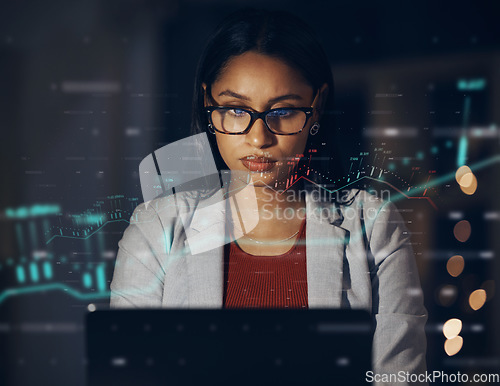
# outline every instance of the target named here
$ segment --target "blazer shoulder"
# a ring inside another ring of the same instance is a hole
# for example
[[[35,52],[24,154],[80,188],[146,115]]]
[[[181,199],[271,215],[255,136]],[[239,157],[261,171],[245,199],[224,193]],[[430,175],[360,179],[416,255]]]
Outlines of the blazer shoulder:
[[[200,199],[200,195],[195,192],[188,191],[156,197],[156,198],[138,205],[134,211],[134,215],[141,216],[146,219],[149,218],[151,219],[156,216],[162,223],[168,223],[174,220],[178,219],[179,215],[192,212],[198,207],[203,199]]]

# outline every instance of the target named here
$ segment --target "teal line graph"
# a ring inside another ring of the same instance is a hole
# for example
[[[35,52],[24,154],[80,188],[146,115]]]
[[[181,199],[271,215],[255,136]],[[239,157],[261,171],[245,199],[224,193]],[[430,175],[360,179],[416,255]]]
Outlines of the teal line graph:
[[[58,213],[58,224],[51,227],[48,222],[44,224],[44,236],[45,245],[50,244],[56,237],[80,239],[86,240],[104,227],[107,223],[124,221],[129,225],[129,218],[139,199],[135,197],[126,199],[123,195],[106,196],[107,201],[101,198],[93,204],[93,207],[79,214],[68,214]],[[71,220],[73,225],[69,227],[62,222],[67,222],[67,218]],[[103,207],[109,207],[106,212]],[[19,240],[20,245],[22,240]]]
[[[120,219],[116,220],[109,220],[103,223],[101,226],[85,236],[76,236],[56,235],[52,236],[46,243],[47,246],[53,239],[57,238],[68,238],[84,240],[89,238],[92,236],[107,225],[107,224],[115,222],[125,222],[129,224],[131,223],[128,220],[124,219]]]
[[[3,291],[0,295],[0,304],[4,302],[7,298],[22,295],[45,291],[53,291],[57,290],[65,292],[71,296],[80,300],[87,300],[103,298],[108,298],[110,295],[110,291],[102,291],[94,293],[83,293],[76,290],[64,284],[60,283],[50,283],[48,284],[17,288],[10,288]]]

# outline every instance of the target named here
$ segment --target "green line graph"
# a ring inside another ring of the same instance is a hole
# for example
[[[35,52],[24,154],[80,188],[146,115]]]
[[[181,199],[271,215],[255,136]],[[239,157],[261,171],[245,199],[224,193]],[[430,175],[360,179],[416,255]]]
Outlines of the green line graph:
[[[116,220],[109,220],[102,224],[101,226],[85,236],[75,236],[59,235],[55,235],[50,238],[46,243],[47,246],[53,239],[57,238],[64,238],[77,239],[84,240],[89,238],[107,225],[107,224],[115,222],[125,222],[129,224],[131,223],[128,220],[124,219],[120,219]]]
[[[87,300],[103,298],[109,298],[110,294],[110,291],[101,291],[93,293],[83,293],[72,288],[64,284],[60,283],[48,283],[48,284],[17,288],[10,288],[3,291],[0,295],[0,304],[10,297],[40,292],[45,291],[62,291],[75,298],[81,300]]]

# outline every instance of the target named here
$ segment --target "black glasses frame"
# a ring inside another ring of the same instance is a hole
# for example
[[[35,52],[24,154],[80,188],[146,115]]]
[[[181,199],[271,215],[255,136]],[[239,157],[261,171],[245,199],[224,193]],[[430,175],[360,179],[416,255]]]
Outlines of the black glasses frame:
[[[300,133],[305,127],[310,118],[313,114],[314,108],[312,107],[292,107],[278,108],[265,111],[261,112],[257,112],[243,108],[228,106],[212,106],[210,107],[205,107],[206,112],[208,117],[208,121],[214,130],[222,134],[233,135],[240,135],[247,134],[257,119],[262,119],[267,129],[272,133],[276,135],[296,135]],[[286,110],[301,111],[306,114],[306,119],[302,128],[298,132],[290,133],[282,133],[273,131],[269,126],[266,120],[267,114],[282,110]],[[246,129],[240,132],[233,133],[229,132],[222,131],[217,129],[213,123],[211,114],[215,110],[222,110],[235,109],[244,111],[250,115],[251,119]]]

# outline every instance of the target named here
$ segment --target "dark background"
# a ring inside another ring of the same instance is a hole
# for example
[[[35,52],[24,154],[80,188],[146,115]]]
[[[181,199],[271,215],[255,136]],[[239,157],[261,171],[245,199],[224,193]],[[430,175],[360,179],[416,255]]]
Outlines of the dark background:
[[[335,132],[343,152],[339,157],[351,174],[331,179],[355,179],[367,164],[382,172],[380,179],[366,181],[374,188],[407,193],[396,200],[411,230],[429,317],[428,327],[428,368],[453,373],[500,373],[499,296],[493,292],[500,275],[498,262],[500,225],[499,189],[500,57],[499,4],[495,1],[251,1],[2,1],[0,9],[0,148],[1,160],[0,225],[0,385],[83,385],[85,381],[84,316],[89,307],[106,308],[117,243],[135,206],[142,201],[138,173],[139,162],[153,150],[188,135],[195,68],[207,36],[224,16],[242,6],[285,8],[303,17],[317,32],[331,61],[336,85]],[[468,139],[466,160],[479,181],[475,195],[464,195],[455,181],[460,136]],[[450,357],[443,350],[442,323],[451,318],[462,319],[464,344],[459,353]],[[455,279],[446,272],[446,261],[458,253],[465,259],[465,271]],[[458,220],[469,220],[473,232],[467,242],[457,242],[452,231]],[[467,300],[470,293],[479,288],[487,290],[487,302],[479,311],[472,311]],[[458,89],[459,80],[483,80],[484,86],[476,90]],[[465,101],[470,100],[470,115],[466,115]]]

